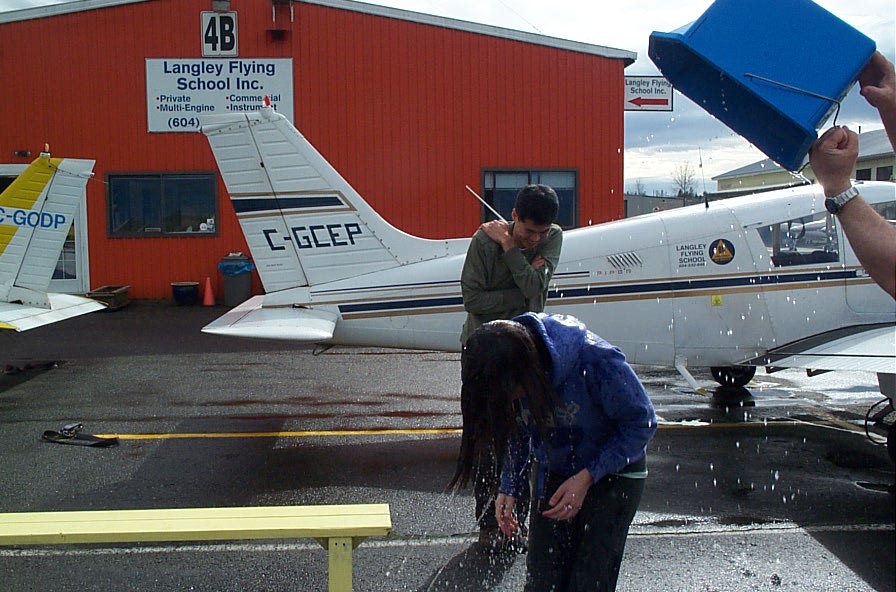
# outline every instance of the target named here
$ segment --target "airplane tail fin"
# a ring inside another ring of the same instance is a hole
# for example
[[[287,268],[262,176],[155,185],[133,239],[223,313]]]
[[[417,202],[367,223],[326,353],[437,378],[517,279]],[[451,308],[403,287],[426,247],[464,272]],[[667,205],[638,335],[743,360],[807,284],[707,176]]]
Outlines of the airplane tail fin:
[[[86,312],[102,308],[102,304],[82,298],[47,293],[47,289],[78,207],[88,179],[92,176],[93,160],[53,158],[45,151],[21,173],[0,195],[0,306],[0,326],[21,330],[83,313],[62,312],[63,308]],[[35,316],[45,319],[39,322]]]
[[[207,136],[266,292],[270,293],[289,288],[319,284],[375,272],[418,261],[454,254],[453,241],[429,240],[409,235],[392,226],[376,213],[373,209],[284,116],[267,106],[253,113],[202,116],[202,132]]]

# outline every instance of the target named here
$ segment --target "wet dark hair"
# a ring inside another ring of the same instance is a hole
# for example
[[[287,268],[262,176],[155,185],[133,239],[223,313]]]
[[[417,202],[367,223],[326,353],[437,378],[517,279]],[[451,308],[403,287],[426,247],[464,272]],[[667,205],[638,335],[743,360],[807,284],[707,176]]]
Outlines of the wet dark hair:
[[[489,464],[497,471],[491,475],[474,475],[479,479],[486,479],[493,490],[497,490],[501,464],[507,450],[508,439],[518,427],[512,394],[521,385],[533,422],[545,440],[553,421],[554,392],[550,382],[550,358],[541,339],[530,332],[521,324],[513,321],[499,320],[481,325],[467,341],[462,354],[462,378],[461,403],[463,418],[463,431],[456,471],[447,489],[461,491],[471,479],[483,455],[492,455],[495,462]]]
[[[522,188],[517,194],[514,207],[519,220],[527,220],[539,225],[553,224],[556,220],[559,212],[559,200],[555,191],[550,186],[539,184],[531,184]]]

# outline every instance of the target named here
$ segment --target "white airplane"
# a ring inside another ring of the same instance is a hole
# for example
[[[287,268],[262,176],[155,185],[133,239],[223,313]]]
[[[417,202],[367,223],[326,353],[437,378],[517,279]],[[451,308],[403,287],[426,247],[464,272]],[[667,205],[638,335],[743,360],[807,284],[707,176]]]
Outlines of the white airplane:
[[[893,401],[892,377],[896,374],[896,304],[863,270],[833,218],[824,210],[822,189],[814,185],[719,201],[566,231],[561,257],[552,281],[546,310],[574,315],[602,337],[622,348],[630,363],[674,366],[697,391],[701,389],[687,367],[710,367],[720,384],[747,385],[758,366],[808,368],[814,370],[865,370],[879,373],[882,391]],[[294,340],[327,345],[335,344],[457,351],[464,313],[459,280],[469,239],[431,240],[410,236],[387,223],[282,115],[267,106],[255,113],[203,116],[202,132],[207,136],[267,294],[251,298],[203,328],[203,332],[253,338]],[[896,220],[896,184],[866,181],[861,195]]]
[[[48,293],[47,289],[76,213],[87,182],[91,175],[95,160],[52,158],[46,150],[26,168],[0,195],[0,329],[23,331],[104,308],[104,304],[91,299],[68,294]]]

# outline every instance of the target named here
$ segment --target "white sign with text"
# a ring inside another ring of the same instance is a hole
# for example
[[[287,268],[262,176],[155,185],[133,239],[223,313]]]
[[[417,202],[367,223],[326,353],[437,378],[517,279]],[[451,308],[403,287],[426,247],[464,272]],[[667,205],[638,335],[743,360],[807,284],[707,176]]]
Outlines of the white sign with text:
[[[272,107],[293,122],[293,60],[288,58],[276,59],[221,59],[217,58],[194,59],[162,58],[158,59],[146,59],[147,107],[148,132],[199,132],[199,114],[248,112],[260,109],[266,96],[270,97]]]

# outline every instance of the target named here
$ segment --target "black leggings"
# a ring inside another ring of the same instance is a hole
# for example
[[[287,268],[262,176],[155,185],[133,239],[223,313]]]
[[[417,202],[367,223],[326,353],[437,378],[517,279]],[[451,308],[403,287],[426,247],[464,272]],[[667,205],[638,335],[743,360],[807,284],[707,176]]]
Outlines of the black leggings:
[[[593,591],[610,592],[615,590],[629,528],[638,508],[644,487],[644,479],[635,479],[610,475],[592,485],[578,514],[571,521],[556,521],[542,517],[541,512],[548,509],[547,501],[566,478],[547,477],[543,500],[533,502],[530,518],[527,565],[526,592],[576,592]]]

